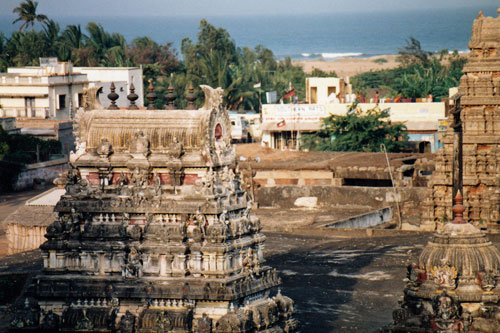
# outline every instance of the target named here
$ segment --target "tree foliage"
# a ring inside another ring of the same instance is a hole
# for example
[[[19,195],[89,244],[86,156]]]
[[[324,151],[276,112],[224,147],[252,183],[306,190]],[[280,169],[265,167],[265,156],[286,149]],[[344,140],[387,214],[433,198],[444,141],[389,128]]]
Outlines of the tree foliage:
[[[398,50],[398,56],[397,61],[401,62],[404,66],[418,64],[426,63],[429,59],[433,52],[426,51],[421,48],[421,44],[418,40],[411,36],[407,41],[407,45],[402,48]]]
[[[460,78],[463,74],[462,70],[467,60],[464,56],[460,56],[456,50],[451,55],[447,50],[443,50],[439,56],[428,56],[432,53],[421,50],[420,43],[411,37],[407,46],[400,51],[399,59],[401,63],[399,67],[392,69],[368,72],[357,75],[352,78],[353,89],[359,93],[363,93],[369,88],[376,88],[385,89],[391,92],[392,97],[400,96],[404,98],[425,98],[430,94],[435,97],[447,97],[449,88],[458,86]]]
[[[406,145],[408,138],[406,132],[406,126],[401,123],[392,123],[389,119],[389,114],[388,110],[380,110],[378,106],[364,113],[356,104],[352,104],[345,115],[333,115],[323,119],[323,128],[315,133],[307,134],[303,134],[302,139],[301,148],[316,151],[348,151],[373,152],[380,151],[380,145],[384,144],[388,151],[395,152],[401,151]]]
[[[50,155],[55,154],[60,154],[62,146],[60,142],[56,140],[43,140],[31,135],[26,135],[16,134],[10,135],[1,128],[0,129],[0,160],[21,163],[34,163],[37,161],[36,156],[36,148],[38,145],[40,161],[45,161],[49,159]]]
[[[147,37],[139,37],[128,43],[121,34],[107,32],[100,23],[90,22],[83,28],[79,25],[69,25],[62,29],[59,24],[43,15],[36,14],[37,1],[27,0],[18,7],[24,9],[18,20],[25,22],[22,29],[7,37],[0,33],[0,71],[5,71],[7,67],[38,66],[40,57],[56,57],[61,61],[70,61],[76,66],[142,66],[145,86],[152,79],[158,99],[154,102],[157,107],[162,107],[171,82],[178,97],[185,96],[188,85],[192,83],[198,96],[197,104],[204,100],[199,85],[206,84],[216,87],[221,87],[225,90],[224,103],[229,110],[259,110],[265,91],[276,91],[279,97],[283,96],[293,87],[299,99],[305,99],[305,74],[301,67],[294,65],[290,58],[278,62],[272,51],[260,45],[253,49],[246,47],[238,47],[226,29],[216,27],[204,20],[200,22],[197,40],[193,41],[187,38],[182,41],[181,51],[183,58],[181,62],[171,42],[162,45]],[[310,76],[337,76],[334,72],[329,74],[316,69]],[[177,98],[175,102],[177,107],[186,107],[186,101],[182,98]],[[34,21],[43,21],[42,29],[33,29]],[[27,26],[33,27],[28,31]]]
[[[22,23],[19,29],[19,31],[26,29],[31,26],[31,29],[33,32],[34,28],[35,21],[43,23],[48,19],[46,15],[37,13],[37,7],[39,2],[31,0],[27,0],[22,2],[21,2],[19,6],[13,9],[13,13],[19,16],[13,21],[13,25],[14,24],[21,21]]]

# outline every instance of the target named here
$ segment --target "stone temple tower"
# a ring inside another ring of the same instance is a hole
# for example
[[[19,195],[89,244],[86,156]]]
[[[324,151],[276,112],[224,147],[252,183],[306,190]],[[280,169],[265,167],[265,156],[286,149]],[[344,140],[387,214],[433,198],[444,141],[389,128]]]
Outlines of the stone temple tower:
[[[258,218],[251,214],[252,200],[244,189],[233,148],[230,143],[230,124],[227,111],[220,105],[223,90],[203,86],[206,95],[204,108],[194,110],[135,110],[133,91],[129,97],[132,102],[129,110],[118,110],[113,104],[105,110],[93,98],[89,98],[90,110],[79,110],[75,124],[77,151],[71,157],[71,169],[67,177],[66,192],[56,207],[58,218],[47,230],[47,242],[42,245],[43,271],[36,277],[12,324],[15,329],[35,331],[50,330],[93,332],[292,332],[297,324],[292,317],[293,301],[274,289],[281,283],[276,271],[264,264],[263,249],[265,239]],[[109,99],[117,100],[111,93]]]
[[[500,252],[488,239],[484,233],[463,219],[462,215],[465,209],[460,192],[458,192],[453,209],[455,216],[452,222],[446,223],[442,230],[437,231],[422,251],[417,262],[408,266],[406,285],[404,292],[404,299],[400,308],[393,312],[394,322],[382,331],[389,332],[500,332],[500,305],[500,287],[498,283],[500,278]]]
[[[459,119],[462,135],[461,144],[463,157],[462,161],[463,171],[463,196],[466,203],[464,216],[471,224],[484,229],[498,229],[500,225],[500,77],[500,17],[484,17],[481,11],[473,23],[471,39],[469,44],[470,52],[459,87],[460,101]],[[453,181],[452,170],[457,170],[458,165],[454,167],[453,162],[454,158],[458,152],[458,147],[453,145],[455,135],[453,129],[449,128],[444,139],[444,147],[439,153],[436,160],[436,171],[432,178],[432,197],[427,202],[426,214],[423,218],[422,228],[434,229],[437,221],[450,220],[452,215]]]

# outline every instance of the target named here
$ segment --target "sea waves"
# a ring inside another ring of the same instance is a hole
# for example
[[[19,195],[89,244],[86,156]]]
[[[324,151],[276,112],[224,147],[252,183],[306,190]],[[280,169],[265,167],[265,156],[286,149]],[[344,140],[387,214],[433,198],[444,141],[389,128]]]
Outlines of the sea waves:
[[[322,52],[324,53],[301,53],[301,57],[303,58],[312,59],[320,58],[327,59],[332,59],[344,57],[359,57],[363,56],[363,53],[358,52],[354,52],[338,53]]]

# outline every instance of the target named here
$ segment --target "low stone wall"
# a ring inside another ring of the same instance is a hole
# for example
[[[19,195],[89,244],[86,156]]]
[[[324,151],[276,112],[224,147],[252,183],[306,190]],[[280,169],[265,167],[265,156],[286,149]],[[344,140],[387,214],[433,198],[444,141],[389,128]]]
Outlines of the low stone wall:
[[[9,224],[7,227],[7,231],[8,255],[26,251],[38,248],[41,244],[45,242],[46,240],[44,236],[46,232],[46,226],[28,226],[17,224]]]
[[[364,214],[352,217],[342,221],[327,224],[322,227],[328,228],[368,228],[372,227],[393,221],[394,217],[392,207],[380,209]]]
[[[268,187],[284,185],[296,185],[300,186],[309,185],[342,185],[342,180],[340,179],[334,178],[333,172],[329,170],[257,170],[253,181],[263,187]]]
[[[375,209],[391,206],[395,208],[396,204],[396,198],[392,187],[321,186],[275,186],[271,187],[261,187],[255,191],[255,199],[260,207],[271,207],[283,209],[288,209],[295,208],[295,202],[298,198],[305,197],[317,197],[317,208],[326,208],[334,206],[364,206]],[[404,229],[416,229],[420,225],[421,215],[421,204],[430,194],[429,189],[425,188],[397,188],[397,196]],[[394,215],[397,215],[397,209],[394,209]]]
[[[59,176],[59,174],[64,173],[68,168],[68,160],[69,159],[65,158],[55,160],[32,164],[26,165],[25,169],[19,173],[16,183],[14,183],[13,187],[14,191],[31,188],[33,187],[35,178],[49,183]]]

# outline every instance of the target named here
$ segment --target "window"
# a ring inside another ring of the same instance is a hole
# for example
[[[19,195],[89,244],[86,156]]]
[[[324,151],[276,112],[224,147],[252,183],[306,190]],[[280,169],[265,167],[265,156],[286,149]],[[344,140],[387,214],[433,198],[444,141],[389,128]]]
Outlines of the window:
[[[82,93],[78,93],[78,107],[84,107],[83,102],[83,95]]]
[[[328,92],[327,96],[330,96],[332,93],[336,95],[336,87],[329,86],[328,88]]]
[[[66,95],[64,94],[60,94],[62,95],[58,95],[58,99],[59,105],[58,109],[65,109],[66,107]]]
[[[317,87],[311,87],[311,99],[310,103],[312,104],[316,104],[317,102]]]
[[[33,97],[25,97],[25,106],[26,116],[29,117],[35,117],[36,115],[34,107],[35,105],[35,98]]]

